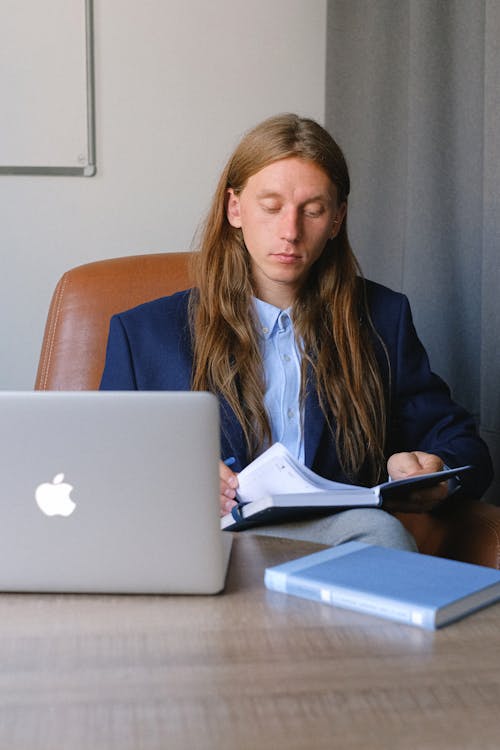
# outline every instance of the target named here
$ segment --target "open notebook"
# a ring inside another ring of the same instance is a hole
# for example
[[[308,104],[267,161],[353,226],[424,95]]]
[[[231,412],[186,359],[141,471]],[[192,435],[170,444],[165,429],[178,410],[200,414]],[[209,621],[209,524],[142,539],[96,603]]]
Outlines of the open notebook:
[[[448,479],[461,476],[473,467],[468,466],[387,482],[371,487],[365,487],[341,483],[323,478],[296,460],[281,443],[275,443],[238,474],[239,484],[237,492],[238,506],[221,519],[221,527],[226,530],[238,531],[252,526],[301,520],[330,513],[341,508],[381,506],[385,499],[403,497],[414,488],[432,486]]]

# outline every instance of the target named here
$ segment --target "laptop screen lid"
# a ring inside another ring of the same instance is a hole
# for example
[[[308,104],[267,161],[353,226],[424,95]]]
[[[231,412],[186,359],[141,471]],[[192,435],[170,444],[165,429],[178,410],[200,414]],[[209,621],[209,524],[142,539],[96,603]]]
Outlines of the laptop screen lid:
[[[0,590],[135,593],[215,593],[223,589],[232,535],[220,531],[219,510],[219,406],[213,394],[192,392],[37,392],[0,392],[1,476],[0,526],[2,537],[0,552]]]

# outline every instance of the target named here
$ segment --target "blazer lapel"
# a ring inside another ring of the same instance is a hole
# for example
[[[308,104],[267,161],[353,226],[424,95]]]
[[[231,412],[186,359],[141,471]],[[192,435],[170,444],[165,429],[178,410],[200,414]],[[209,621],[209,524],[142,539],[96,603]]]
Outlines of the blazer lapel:
[[[321,409],[318,396],[311,373],[308,379],[308,389],[306,395],[304,422],[304,432],[305,464],[322,476],[340,481],[347,481],[340,465],[335,444],[335,438],[329,431],[325,417]]]
[[[235,459],[230,468],[235,472],[239,472],[249,463],[243,431],[232,409],[224,398],[219,399],[220,408],[221,430],[221,459],[226,460],[233,457]]]
[[[316,389],[311,381],[312,379],[312,373],[308,373],[308,385],[306,395],[304,414],[304,436],[305,464],[309,467],[313,466],[315,457],[317,452],[321,436],[325,426],[325,418],[321,409]]]

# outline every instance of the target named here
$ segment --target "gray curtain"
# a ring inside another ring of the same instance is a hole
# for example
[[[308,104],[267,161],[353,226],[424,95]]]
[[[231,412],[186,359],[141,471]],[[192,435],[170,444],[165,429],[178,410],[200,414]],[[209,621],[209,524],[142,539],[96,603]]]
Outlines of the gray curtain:
[[[406,293],[410,298],[417,329],[429,353],[433,369],[449,383],[454,397],[474,414],[493,455],[497,477],[486,498],[500,505],[500,83],[500,0],[328,0],[326,125],[346,153],[352,179],[352,192],[349,209],[349,235],[366,276]]]

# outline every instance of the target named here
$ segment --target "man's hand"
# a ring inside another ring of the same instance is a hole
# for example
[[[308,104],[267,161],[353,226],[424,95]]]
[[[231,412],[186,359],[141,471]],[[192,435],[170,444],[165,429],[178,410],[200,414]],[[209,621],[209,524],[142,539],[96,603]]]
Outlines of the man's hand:
[[[222,517],[227,514],[230,513],[237,503],[236,499],[236,489],[238,486],[238,481],[237,474],[232,471],[223,461],[220,461],[220,516]]]
[[[393,454],[389,459],[387,466],[390,477],[394,480],[403,479],[421,474],[433,473],[443,469],[443,461],[436,455],[418,451]],[[390,511],[409,512],[425,512],[430,510],[446,498],[448,490],[447,480],[433,487],[415,490],[409,493],[404,500],[398,499],[384,503],[384,508]]]

